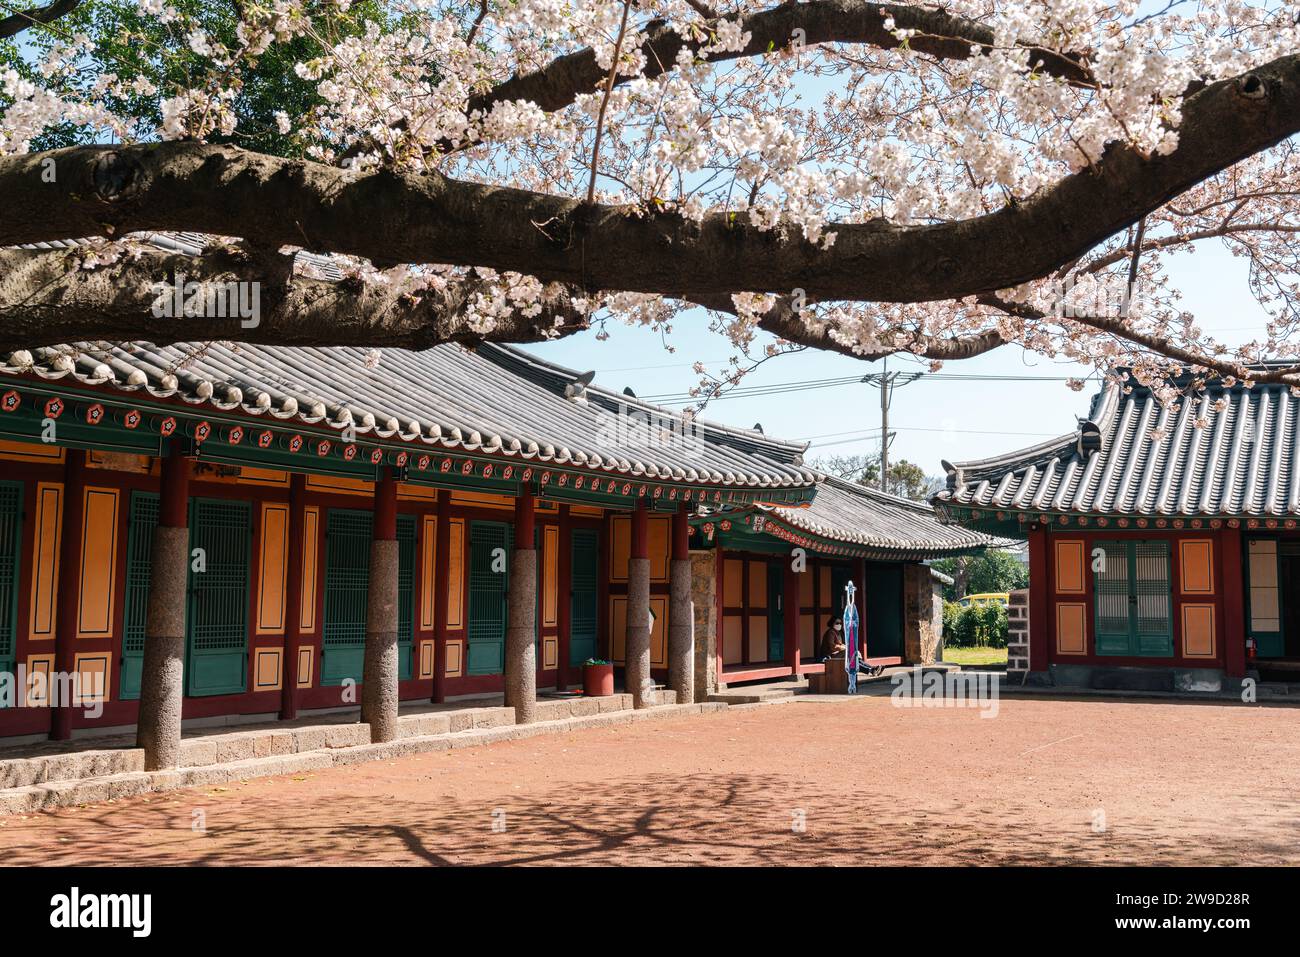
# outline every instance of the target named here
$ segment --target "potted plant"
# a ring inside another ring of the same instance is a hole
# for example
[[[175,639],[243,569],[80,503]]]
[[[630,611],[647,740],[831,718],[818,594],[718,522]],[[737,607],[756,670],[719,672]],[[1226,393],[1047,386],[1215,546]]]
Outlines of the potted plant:
[[[584,695],[590,697],[611,696],[614,692],[614,675],[612,662],[594,658],[590,658],[583,664],[583,681]]]

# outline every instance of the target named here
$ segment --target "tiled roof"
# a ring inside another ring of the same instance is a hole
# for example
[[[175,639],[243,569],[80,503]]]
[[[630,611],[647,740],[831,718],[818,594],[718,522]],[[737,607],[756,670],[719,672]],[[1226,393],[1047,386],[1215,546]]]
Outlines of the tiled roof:
[[[1300,400],[1284,386],[1211,385],[1181,401],[1176,409],[1163,407],[1147,388],[1134,385],[1129,392],[1111,382],[1094,399],[1090,415],[1074,432],[1020,451],[982,460],[948,464],[948,488],[934,496],[936,506],[990,507],[1007,512],[1027,512],[1175,516],[1300,516]],[[1227,399],[1223,410],[1215,410],[1220,399]]]
[[[762,530],[784,537],[782,530],[807,533],[818,538],[848,545],[852,552],[868,557],[921,560],[941,557],[1000,544],[999,540],[979,532],[943,523],[929,505],[894,496],[831,476],[821,476],[812,502],[802,507],[762,507]]]
[[[577,374],[505,346],[485,344],[472,351],[451,343],[418,352],[396,349],[282,347],[228,343],[204,343],[157,346],[146,343],[80,343],[9,354],[0,363],[0,375],[63,379],[209,407],[342,430],[351,422],[358,435],[658,479],[662,481],[758,488],[811,486],[816,474],[802,466],[803,444],[786,443],[711,423],[696,422],[685,428],[679,415],[591,385],[579,399],[566,396],[564,387],[577,381]]]

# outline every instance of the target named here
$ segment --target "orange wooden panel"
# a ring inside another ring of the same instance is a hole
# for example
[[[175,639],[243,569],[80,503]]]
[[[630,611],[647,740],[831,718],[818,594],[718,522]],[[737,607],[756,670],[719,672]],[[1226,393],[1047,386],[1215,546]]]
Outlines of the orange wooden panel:
[[[1056,568],[1056,592],[1063,594],[1084,594],[1086,589],[1084,571],[1085,542],[1081,540],[1057,540],[1055,544]]]
[[[575,505],[570,505],[570,514],[586,516],[599,517],[604,515],[604,509],[599,507],[573,504]]]
[[[459,629],[464,627],[464,617],[463,613],[464,597],[465,524],[463,519],[449,519],[449,535],[447,563],[447,627],[451,629]]]
[[[1188,539],[1179,541],[1181,591],[1185,594],[1206,595],[1213,595],[1215,591],[1213,568],[1213,541],[1208,539]]]
[[[809,614],[801,614],[799,625],[799,642],[801,658],[805,660],[810,659],[816,654],[817,620],[815,615]]]
[[[648,557],[650,561],[650,577],[652,582],[660,583],[667,582],[669,578],[671,547],[671,519],[667,517],[650,517],[647,522],[648,536]]]
[[[261,635],[281,635],[285,632],[288,561],[289,505],[284,503],[264,502],[262,508],[262,526],[258,590],[258,612],[255,633]]]
[[[479,508],[506,509],[513,511],[515,507],[515,501],[513,497],[499,494],[461,491],[451,492],[451,501],[456,504],[464,505]]]
[[[652,596],[650,598],[650,607],[653,617],[650,640],[651,648],[651,661],[652,667],[667,667],[668,601],[667,596]]]
[[[296,687],[301,688],[312,688],[314,683],[313,666],[315,658],[315,650],[313,646],[303,645],[298,647],[298,665]]]
[[[628,575],[628,565],[630,557],[630,546],[631,526],[629,517],[625,515],[616,515],[610,519],[610,581],[615,582],[626,582]]]
[[[815,598],[814,593],[815,578],[814,571],[807,567],[804,571],[798,574],[799,592],[799,599],[801,607],[812,607]]]
[[[75,653],[74,658],[74,671],[78,677],[80,694],[74,697],[74,704],[81,704],[110,701],[111,695],[111,652],[94,652],[92,653]]]
[[[723,621],[723,664],[730,664],[743,662],[743,650],[742,646],[743,630],[743,623],[740,615],[725,615]]]
[[[1086,654],[1086,604],[1079,602],[1057,602],[1057,652],[1061,654]]]
[[[739,559],[725,559],[723,563],[723,580],[722,607],[741,607],[743,603],[743,584],[744,562]]]
[[[254,648],[253,681],[253,691],[267,691],[280,689],[282,685],[282,648]]]
[[[749,586],[747,607],[752,610],[763,609],[767,607],[767,566],[765,562],[757,561],[751,561],[748,565],[748,578]]]
[[[618,664],[623,664],[625,660],[627,616],[627,598],[623,596],[613,596],[610,601],[611,653],[611,661]]]
[[[422,679],[433,678],[435,658],[435,642],[430,640],[420,642],[419,650],[419,664],[418,677]]]
[[[1216,606],[1212,603],[1183,603],[1181,607],[1182,613],[1182,635],[1184,656],[1191,658],[1214,658],[1216,653],[1215,616]]]
[[[374,484],[370,481],[348,477],[316,475],[309,474],[306,479],[305,488],[310,491],[320,491],[335,494],[363,495],[369,497],[373,497],[374,491]]]
[[[302,552],[302,587],[299,625],[302,633],[311,633],[315,631],[316,625],[319,525],[320,521],[320,509],[314,505],[304,509],[304,518]]]
[[[542,542],[543,552],[543,570],[542,627],[555,627],[558,622],[559,583],[558,578],[559,544],[559,528],[552,525],[543,526]]]
[[[542,639],[542,651],[543,657],[542,668],[548,670],[556,668],[558,659],[558,639],[554,637],[546,637]]]
[[[421,572],[419,592],[420,600],[420,629],[425,630],[432,630],[435,624],[435,588],[437,515],[424,515],[421,519],[422,527],[420,535],[421,563]]]
[[[59,561],[61,538],[62,485],[55,483],[39,483],[36,488],[32,579],[29,622],[29,636],[34,640],[53,639],[56,626]]]
[[[60,463],[64,461],[65,451],[62,447],[43,443],[29,443],[6,440],[0,440],[0,458],[27,461],[38,461],[48,463]]]
[[[116,489],[89,487],[84,490],[84,520],[82,532],[82,554],[77,638],[95,638],[112,636],[116,575],[116,553],[118,534],[118,507],[121,493]]]
[[[27,685],[25,698],[27,707],[47,707],[49,703],[49,682],[54,669],[55,654],[51,652],[28,656],[26,664],[27,676]]]
[[[767,637],[768,619],[765,615],[750,615],[748,640],[749,648],[749,659],[750,663],[766,661],[768,656],[768,642]]]
[[[458,639],[448,641],[446,652],[446,677],[460,677],[462,673],[463,649],[463,642]]]
[[[240,484],[262,485],[286,487],[290,484],[290,473],[280,470],[259,468],[241,465],[238,480]]]
[[[402,500],[433,502],[437,501],[437,490],[431,487],[404,483],[398,483],[398,498]]]

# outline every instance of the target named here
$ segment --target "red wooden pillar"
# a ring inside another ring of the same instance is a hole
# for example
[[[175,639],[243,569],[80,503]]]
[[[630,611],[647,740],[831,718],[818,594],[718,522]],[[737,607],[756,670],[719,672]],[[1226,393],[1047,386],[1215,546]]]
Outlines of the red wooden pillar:
[[[558,545],[560,552],[557,558],[558,579],[557,590],[557,664],[555,685],[557,691],[565,691],[569,680],[568,671],[571,650],[570,637],[571,621],[571,584],[572,566],[571,525],[568,504],[561,504],[559,508],[559,524]]]
[[[72,675],[75,671],[75,651],[80,595],[84,509],[85,469],[85,452],[78,449],[67,449],[65,462],[60,552],[54,675],[51,675],[50,688],[63,692],[72,687],[71,681],[57,681],[57,675]],[[72,702],[67,700],[54,701],[51,694],[52,713],[50,738],[63,741],[70,737],[73,712]],[[25,695],[25,689],[19,689],[20,695]]]
[[[514,548],[519,549],[535,549],[535,534],[536,524],[535,497],[531,490],[525,487],[521,491],[515,501],[514,530]]]
[[[1049,598],[1052,592],[1048,559],[1048,543],[1046,530],[1039,526],[1033,526],[1027,533],[1030,574],[1029,603],[1030,636],[1028,671],[1045,671],[1048,667],[1048,642]]]
[[[447,623],[451,558],[449,554],[450,542],[450,492],[444,488],[438,493],[435,541],[435,567],[431,579],[434,584],[434,649],[432,703],[441,703],[445,702],[447,648],[448,644]]]
[[[385,468],[382,474],[375,484],[374,499],[373,528],[372,539],[386,541],[397,540],[397,482],[392,470]]]
[[[723,551],[720,545],[715,546],[716,560],[716,636],[715,650],[716,664],[716,679],[719,690],[724,684],[724,625],[725,619],[724,610],[727,598],[725,591],[725,568]]]
[[[290,506],[288,539],[290,544],[286,557],[289,565],[286,586],[283,684],[280,716],[281,720],[293,720],[297,717],[298,683],[298,647],[301,640],[301,611],[303,576],[303,559],[302,550],[304,543],[306,475],[301,473],[293,473],[290,479]]]
[[[1242,535],[1238,530],[1228,529],[1220,534],[1220,549],[1223,589],[1223,623],[1225,670],[1227,677],[1240,678],[1245,676],[1247,664],[1245,654],[1246,627],[1243,576],[1244,572]]]
[[[792,669],[792,674],[798,676],[801,664],[801,654],[799,640],[800,610],[800,573],[794,570],[794,561],[787,555],[783,560],[785,563],[783,581],[782,603],[785,664]],[[802,574],[812,574],[806,568]]]
[[[639,500],[632,515],[631,526],[630,558],[648,558],[648,510],[644,500]]]

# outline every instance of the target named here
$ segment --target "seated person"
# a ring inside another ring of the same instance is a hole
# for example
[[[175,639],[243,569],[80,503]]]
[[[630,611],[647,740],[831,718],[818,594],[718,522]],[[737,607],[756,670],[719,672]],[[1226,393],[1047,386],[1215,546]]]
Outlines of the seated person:
[[[843,640],[842,621],[838,616],[829,620],[826,628],[821,637],[818,650],[818,657],[823,663],[833,656],[842,655],[845,651],[845,645]]]

